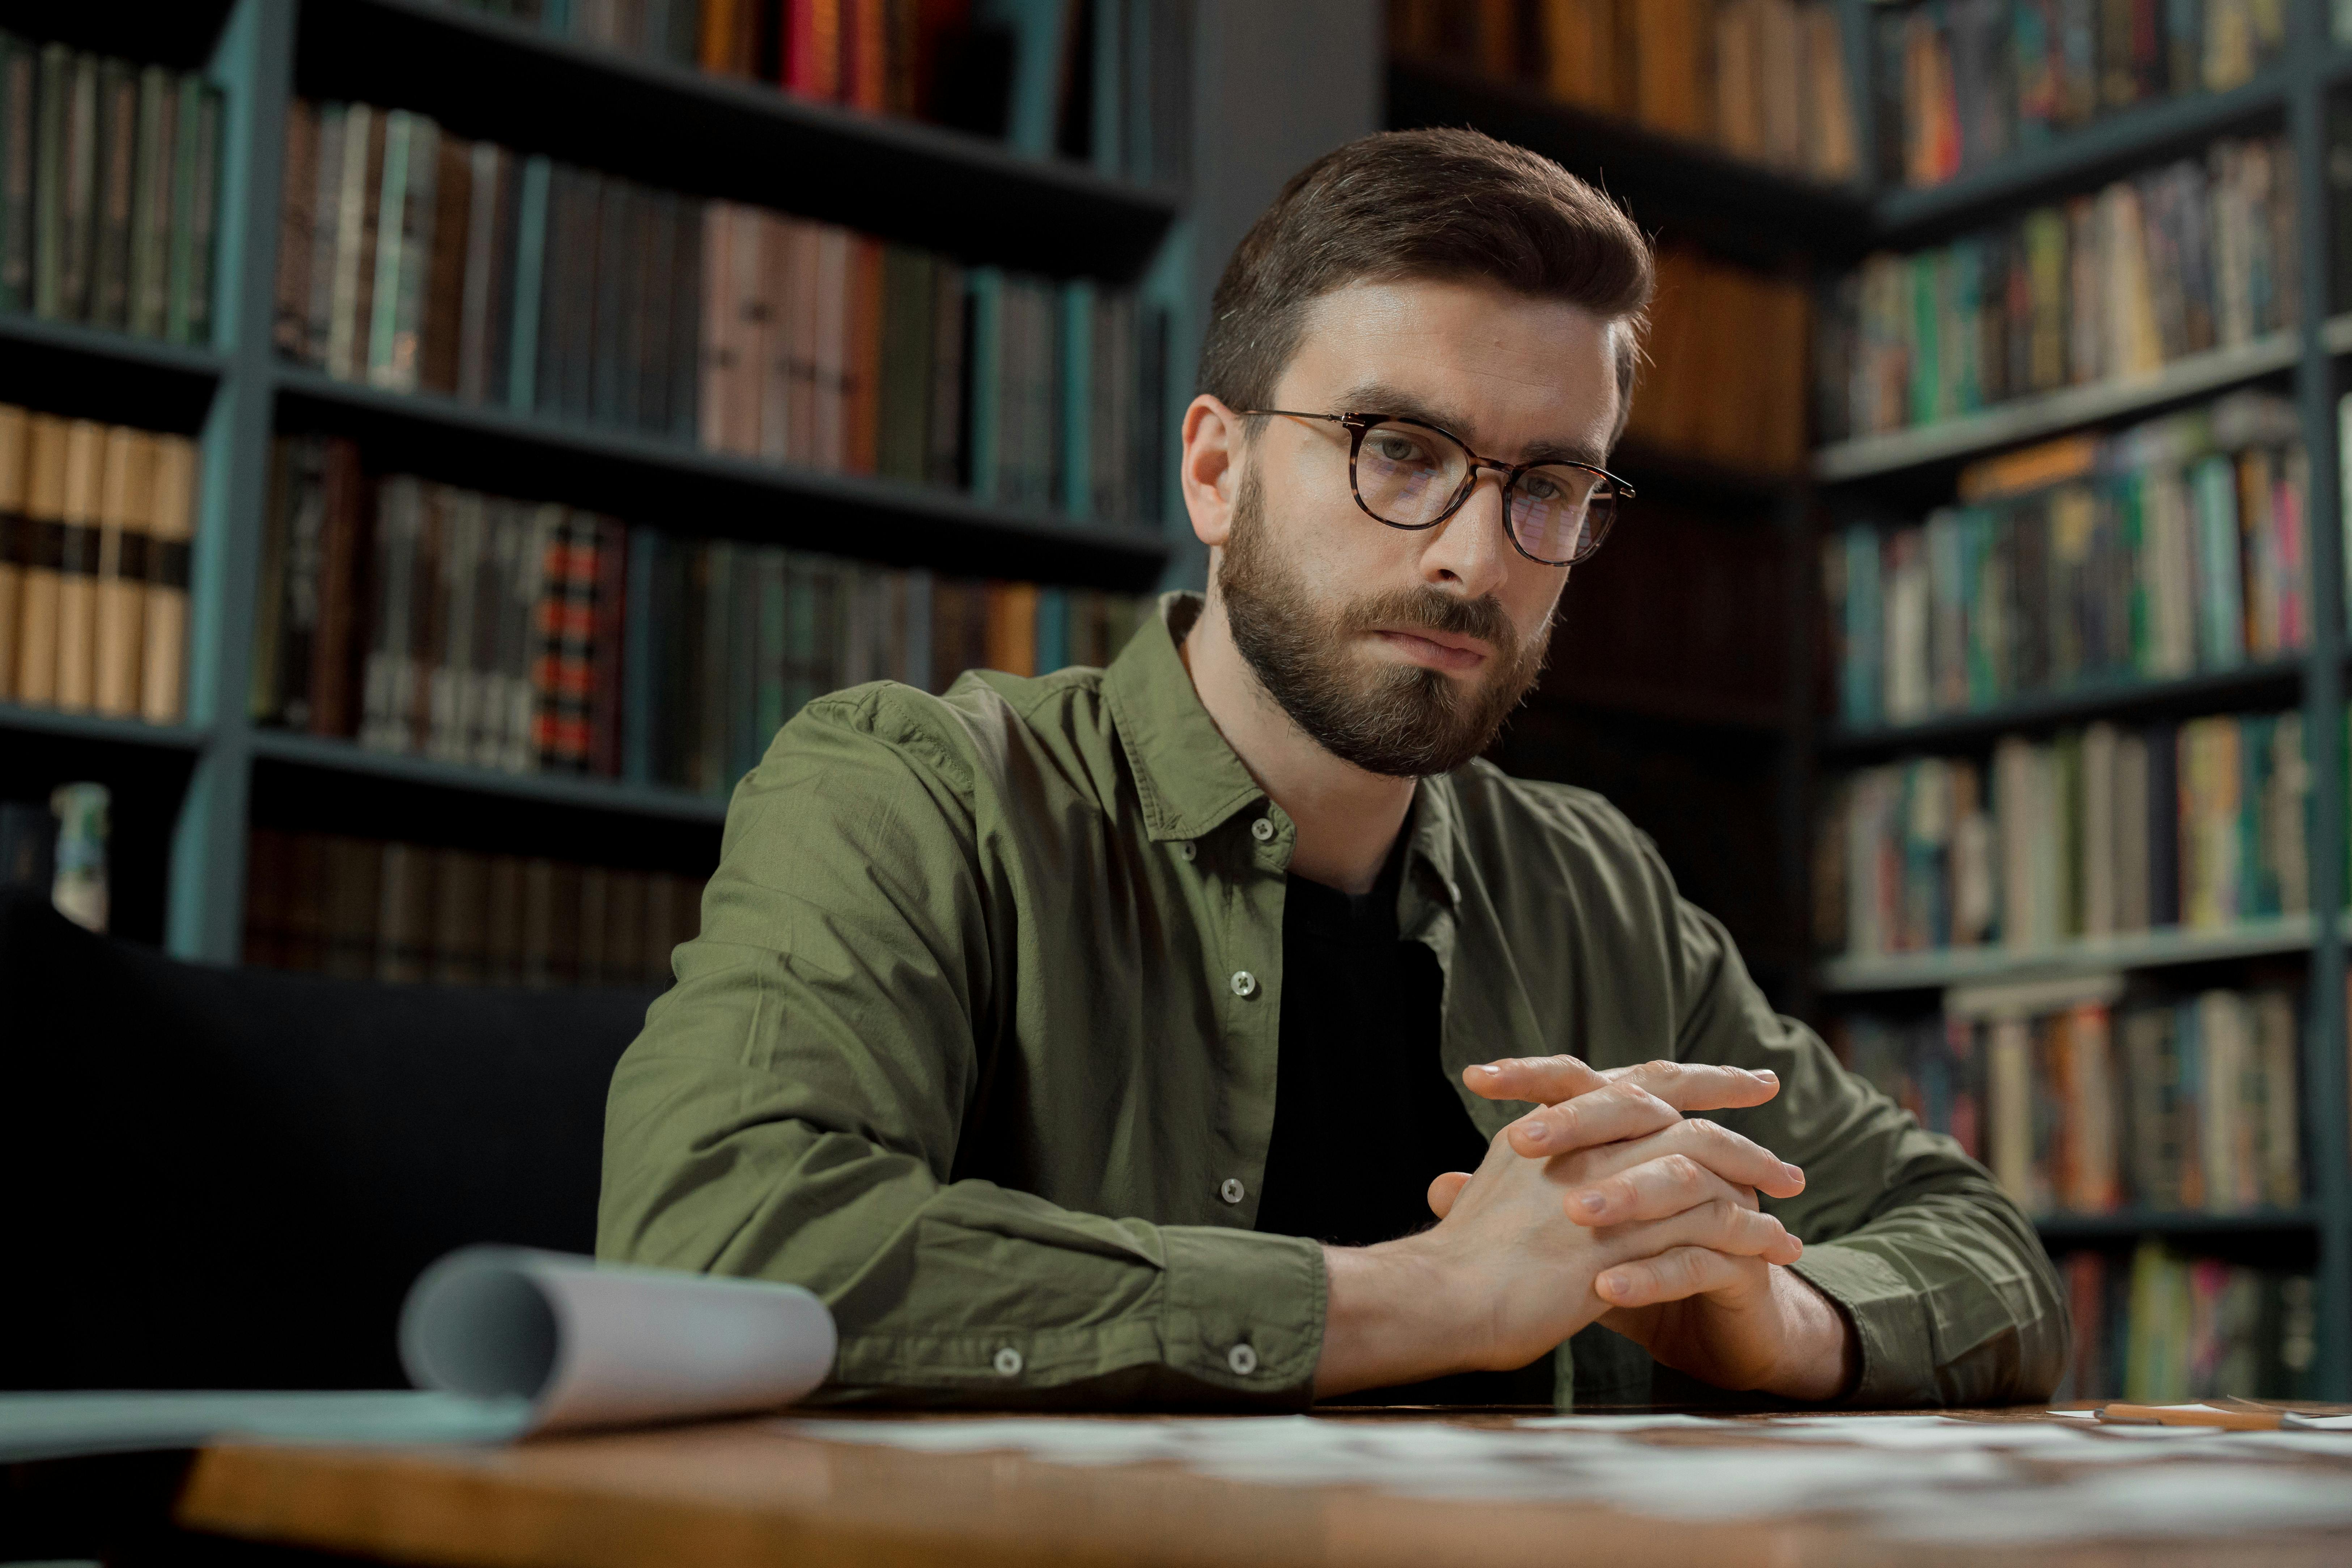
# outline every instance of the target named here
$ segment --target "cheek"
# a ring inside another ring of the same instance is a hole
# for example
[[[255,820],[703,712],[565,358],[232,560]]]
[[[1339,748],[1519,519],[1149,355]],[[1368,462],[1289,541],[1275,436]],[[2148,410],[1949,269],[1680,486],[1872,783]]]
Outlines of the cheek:
[[[1570,569],[1529,566],[1530,570],[1514,574],[1504,592],[1506,606],[1526,646],[1538,646],[1548,634],[1553,615],[1566,584]]]

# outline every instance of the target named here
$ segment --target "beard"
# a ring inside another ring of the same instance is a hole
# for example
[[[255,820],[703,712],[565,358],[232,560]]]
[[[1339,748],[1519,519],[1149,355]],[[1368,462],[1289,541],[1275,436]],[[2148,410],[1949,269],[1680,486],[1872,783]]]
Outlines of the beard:
[[[1278,554],[1264,527],[1264,493],[1254,468],[1244,476],[1216,579],[1234,643],[1264,689],[1306,733],[1336,756],[1375,774],[1412,779],[1452,772],[1485,751],[1543,670],[1549,635],[1525,640],[1496,598],[1461,599],[1428,587],[1407,588],[1333,605],[1319,600]],[[1495,651],[1474,688],[1426,666],[1379,662],[1367,668],[1352,646],[1361,634],[1373,628],[1428,631],[1482,639]]]

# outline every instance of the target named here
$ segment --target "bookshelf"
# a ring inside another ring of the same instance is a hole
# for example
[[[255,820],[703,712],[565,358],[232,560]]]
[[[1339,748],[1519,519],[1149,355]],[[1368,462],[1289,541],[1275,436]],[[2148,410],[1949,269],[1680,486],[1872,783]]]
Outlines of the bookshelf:
[[[1552,101],[1531,82],[1500,82],[1452,59],[1391,59],[1388,76],[1392,125],[1468,123],[1542,152],[1612,190],[1645,226],[1748,263],[1826,280],[1875,250],[1926,247],[2238,134],[2282,135],[2297,212],[2300,318],[2254,341],[2173,359],[2152,374],[2018,397],[1958,418],[1816,446],[1802,475],[1693,475],[1692,466],[1628,447],[1619,464],[1644,493],[1685,499],[1784,540],[1805,607],[1784,628],[1792,673],[1777,704],[1654,681],[1607,665],[1562,679],[1517,722],[1589,745],[1601,731],[1571,716],[1583,710],[1643,715],[1638,746],[1659,757],[1696,744],[1745,756],[1744,779],[1776,803],[1769,841],[1730,847],[1754,866],[1742,881],[1656,833],[1678,876],[1697,889],[1776,879],[1784,919],[1809,926],[1811,816],[1824,783],[1852,768],[1911,755],[1987,749],[1998,738],[2085,722],[2299,710],[2313,763],[2306,849],[2312,909],[2344,908],[2345,784],[2341,771],[2347,660],[2336,439],[2337,365],[2352,348],[2352,300],[2329,298],[2329,241],[2345,219],[2330,211],[2328,107],[2352,89],[2352,51],[2331,40],[2327,5],[2294,0],[2285,50],[2230,90],[2191,93],[2113,111],[1926,188],[1865,180],[1832,188],[1735,163],[1718,151]],[[1812,675],[1822,667],[1816,554],[1825,529],[1854,516],[1917,518],[1950,497],[1964,463],[2071,432],[2117,428],[2242,386],[2290,396],[2311,472],[2304,516],[2310,623],[2299,651],[2166,679],[2088,683],[1904,724],[1845,725]],[[2301,1102],[2305,1203],[2236,1213],[2153,1211],[2037,1216],[2050,1247],[2114,1249],[2149,1236],[2243,1260],[2313,1268],[2320,1307],[2314,1387],[2326,1398],[2352,1397],[2352,1164],[2348,1164],[2344,921],[2305,915],[2253,919],[2220,930],[2179,928],[2030,949],[1985,948],[1808,959],[1792,978],[1770,956],[1753,966],[1782,1008],[1811,1018],[1908,993],[1916,1008],[1954,985],[2136,972],[2210,984],[2247,971],[2302,975]],[[1899,5],[1841,0],[1845,73],[1858,108],[1878,102],[1873,22]],[[1569,749],[1520,743],[1508,763],[1587,783]],[[1862,168],[1883,168],[1874,113],[1857,113]],[[1628,544],[1643,520],[1630,516],[1611,548]]]
[[[0,0],[0,28],[197,72],[225,95],[211,343],[198,347],[0,310],[0,402],[195,437],[201,454],[185,719],[169,726],[0,703],[0,787],[29,796],[65,778],[95,777],[116,790],[114,930],[189,959],[232,963],[242,951],[247,837],[257,825],[367,835],[700,872],[716,858],[725,795],[573,773],[499,772],[256,724],[247,705],[273,437],[312,430],[359,441],[370,468],[577,506],[685,531],[877,563],[1132,594],[1152,590],[1171,570],[1171,548],[1159,523],[1106,522],[884,478],[755,461],[646,434],[336,379],[283,357],[272,344],[286,130],[292,98],[362,100],[429,114],[451,131],[680,194],[769,208],[986,266],[1131,286],[1180,319],[1166,369],[1169,396],[1189,392],[1189,186],[1126,179],[1113,159],[1034,155],[977,134],[797,99],[774,87],[587,46],[442,0],[117,0],[88,16]]]

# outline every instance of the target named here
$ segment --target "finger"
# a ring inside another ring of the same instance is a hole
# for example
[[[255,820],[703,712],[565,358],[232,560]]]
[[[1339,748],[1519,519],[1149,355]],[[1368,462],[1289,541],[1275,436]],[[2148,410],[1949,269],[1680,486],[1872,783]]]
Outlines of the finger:
[[[1604,1075],[1572,1056],[1559,1056],[1506,1058],[1464,1069],[1464,1081],[1472,1091],[1490,1100],[1531,1101],[1548,1106],[1603,1087],[1608,1080]]]
[[[1733,1289],[1748,1281],[1746,1278],[1758,1265],[1754,1259],[1735,1258],[1700,1247],[1678,1247],[1653,1257],[1613,1266],[1595,1279],[1594,1292],[1613,1307],[1633,1308],[1684,1300],[1708,1292]]]
[[[1633,1082],[1683,1112],[1756,1107],[1778,1095],[1778,1075],[1769,1069],[1749,1069],[1728,1066],[1659,1059],[1607,1070],[1601,1076],[1612,1082]]]
[[[1433,1180],[1428,1192],[1428,1204],[1433,1214],[1440,1219],[1446,1217],[1462,1190],[1471,1179],[1469,1173],[1453,1172],[1441,1174]]]
[[[1555,1105],[1616,1082],[1628,1082],[1646,1089],[1676,1109],[1685,1112],[1751,1107],[1766,1102],[1778,1093],[1778,1076],[1769,1069],[1747,1069],[1733,1067],[1658,1060],[1600,1071],[1570,1055],[1505,1059],[1465,1068],[1465,1084],[1484,1098]]]
[[[1756,1142],[1712,1121],[1696,1118],[1677,1121],[1652,1134],[1583,1151],[1561,1174],[1570,1179],[1572,1201],[1582,1188],[1603,1185],[1605,1179],[1671,1155],[1685,1155],[1734,1186],[1751,1187],[1778,1198],[1791,1198],[1805,1189],[1804,1173]],[[1604,1210],[1591,1223],[1618,1223],[1613,1210]]]
[[[1721,1199],[1696,1206],[1666,1219],[1612,1227],[1596,1233],[1620,1259],[1628,1260],[1657,1253],[1676,1246],[1696,1246],[1738,1257],[1751,1257],[1785,1265],[1794,1263],[1802,1254],[1802,1245],[1777,1218]]]
[[[1515,1152],[1528,1157],[1556,1156],[1601,1145],[1645,1137],[1679,1122],[1680,1113],[1637,1084],[1628,1082],[1606,1085],[1574,1099],[1531,1112],[1506,1129],[1507,1139]]]
[[[1671,1152],[1645,1161],[1565,1194],[1562,1207],[1574,1223],[1594,1227],[1664,1219],[1706,1203],[1727,1201],[1750,1209],[1757,1207],[1752,1187],[1734,1184],[1687,1153]]]

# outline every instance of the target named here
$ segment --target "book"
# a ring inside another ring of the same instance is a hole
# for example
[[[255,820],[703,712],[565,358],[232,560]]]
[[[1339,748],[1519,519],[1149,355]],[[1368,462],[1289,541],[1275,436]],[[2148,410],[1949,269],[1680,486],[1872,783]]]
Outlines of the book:
[[[22,406],[0,404],[0,701],[16,700],[26,578],[33,551],[34,527],[27,513],[29,448],[28,416]]]
[[[144,433],[118,426],[106,432],[98,515],[99,550],[94,572],[92,709],[106,717],[135,717],[141,712],[141,677],[143,671],[148,543],[154,519],[155,450],[152,439]]]
[[[62,511],[59,517],[56,599],[55,707],[67,711],[89,711],[94,704],[97,656],[97,583],[101,539],[100,509],[105,460],[106,427],[90,420],[73,420],[66,426],[63,467]]]

